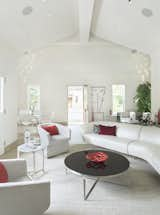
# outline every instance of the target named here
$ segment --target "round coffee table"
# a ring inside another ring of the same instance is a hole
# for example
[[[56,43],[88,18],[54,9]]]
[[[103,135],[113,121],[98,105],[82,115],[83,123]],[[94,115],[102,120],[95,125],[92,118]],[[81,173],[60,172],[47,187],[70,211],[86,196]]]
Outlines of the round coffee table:
[[[66,157],[64,162],[67,169],[75,174],[76,174],[83,177],[84,198],[84,200],[88,200],[87,199],[94,188],[99,181],[102,180],[108,176],[111,176],[119,174],[125,171],[129,168],[129,161],[123,156],[117,153],[112,152],[100,149],[95,149],[97,150],[88,150],[76,152],[71,154]],[[90,161],[86,158],[86,155],[92,152],[104,152],[108,155],[108,159],[105,162],[97,163]],[[95,180],[95,181],[88,193],[86,193],[86,178]]]

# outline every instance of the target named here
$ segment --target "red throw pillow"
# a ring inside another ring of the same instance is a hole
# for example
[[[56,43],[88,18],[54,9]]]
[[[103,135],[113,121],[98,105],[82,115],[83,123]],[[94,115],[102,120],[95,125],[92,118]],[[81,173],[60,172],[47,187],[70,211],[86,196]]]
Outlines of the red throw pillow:
[[[43,129],[47,131],[50,135],[58,135],[59,133],[57,126],[53,125],[45,125],[47,126],[42,126]]]
[[[104,135],[109,135],[116,136],[116,126],[106,126],[100,125],[99,127],[100,129],[99,134]]]
[[[2,162],[0,162],[0,183],[4,183],[8,182],[8,174],[6,169]]]

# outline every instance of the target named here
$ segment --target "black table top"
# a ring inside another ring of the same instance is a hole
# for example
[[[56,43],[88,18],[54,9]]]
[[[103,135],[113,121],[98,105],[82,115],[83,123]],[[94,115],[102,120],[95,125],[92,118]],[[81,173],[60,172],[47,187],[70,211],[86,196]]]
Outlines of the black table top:
[[[96,149],[98,150],[88,150],[76,152],[71,154],[66,157],[64,162],[67,168],[76,173],[88,176],[95,177],[102,177],[119,174],[128,169],[129,167],[129,161],[123,156],[117,153],[112,152],[100,149]],[[97,152],[105,152],[108,156],[108,160],[102,163],[95,163],[88,160],[86,158],[87,153],[93,152]]]

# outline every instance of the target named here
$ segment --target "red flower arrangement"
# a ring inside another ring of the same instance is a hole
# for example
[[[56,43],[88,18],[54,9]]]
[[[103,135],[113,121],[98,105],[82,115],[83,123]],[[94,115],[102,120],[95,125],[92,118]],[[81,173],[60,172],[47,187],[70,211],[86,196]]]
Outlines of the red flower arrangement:
[[[86,156],[86,160],[87,159],[90,161],[97,163],[104,162],[108,159],[108,155],[104,152],[90,152],[92,153],[88,153]]]

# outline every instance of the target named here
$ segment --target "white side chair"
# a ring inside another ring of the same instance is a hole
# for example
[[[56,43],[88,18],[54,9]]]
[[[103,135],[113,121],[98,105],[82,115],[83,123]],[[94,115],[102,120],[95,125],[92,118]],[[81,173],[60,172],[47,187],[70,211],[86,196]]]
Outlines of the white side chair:
[[[31,181],[27,175],[27,168],[26,161],[21,159],[11,159],[9,160],[0,160],[3,163],[7,170],[9,179],[9,182],[5,183],[0,183],[0,214],[5,215],[40,215],[44,213],[49,207],[50,203],[50,182],[48,181]]]
[[[62,124],[52,123],[44,123],[46,124],[42,124],[38,125],[38,132],[40,137],[40,141],[42,145],[43,144],[47,145],[47,156],[48,158],[51,157],[64,153],[69,151],[69,141],[71,137],[71,130],[66,126],[60,125]],[[56,125],[59,131],[59,135],[55,135],[51,136],[51,135],[41,127],[47,125]]]

